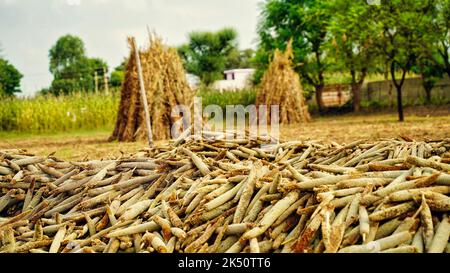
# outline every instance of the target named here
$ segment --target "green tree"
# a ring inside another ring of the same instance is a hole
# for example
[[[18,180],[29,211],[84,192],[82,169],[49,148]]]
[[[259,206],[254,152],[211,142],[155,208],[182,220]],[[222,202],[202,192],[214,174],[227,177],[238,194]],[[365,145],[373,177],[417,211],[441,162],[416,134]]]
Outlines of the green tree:
[[[110,83],[112,87],[120,87],[124,79],[124,73],[126,62],[127,61],[124,61],[112,71],[110,77]]]
[[[437,38],[436,32],[431,32],[426,39],[427,43],[422,45],[422,48],[418,52],[418,56],[411,70],[415,73],[420,75],[422,79],[422,85],[425,91],[425,97],[427,103],[431,103],[431,92],[437,82],[442,79],[445,73],[445,65],[441,62],[439,62],[443,60],[439,57],[438,47],[434,38]],[[433,36],[435,37],[428,37]]]
[[[447,74],[450,78],[450,0],[435,0],[436,14],[433,18],[434,18],[432,26],[433,28],[427,32],[428,35],[432,35],[436,37],[435,44],[436,49],[438,54],[433,54],[434,59],[436,65],[441,66],[442,68]]]
[[[431,92],[437,82],[442,79],[443,75],[443,71],[441,66],[439,66],[432,62],[428,59],[426,59],[418,65],[419,70],[417,71],[420,73],[422,80],[422,84],[425,91],[426,99],[426,103],[431,103]]]
[[[235,47],[230,53],[228,56],[227,61],[225,68],[225,69],[246,68],[252,68],[254,65],[252,60],[253,60],[255,53],[255,51],[251,48],[243,50],[239,50]]]
[[[15,67],[6,60],[1,57],[0,58],[0,96],[10,96],[15,94],[13,93],[21,92],[20,87],[20,83],[21,79],[23,76]]]
[[[270,56],[276,48],[285,49],[287,43],[291,38],[293,41],[294,59],[295,69],[302,77],[303,82],[314,87],[319,110],[322,114],[325,109],[322,98],[322,94],[325,84],[325,78],[324,74],[328,66],[327,59],[325,54],[328,37],[328,27],[332,18],[330,10],[333,0],[323,0],[319,1],[315,0],[267,0],[263,6],[260,21],[258,27],[258,32],[260,40],[259,50],[256,55],[256,60],[259,64],[258,69],[265,68],[270,58]],[[262,72],[257,72],[257,76],[262,74]]]
[[[189,35],[189,42],[179,47],[178,51],[184,62],[185,67],[188,72],[197,75],[205,85],[210,85],[216,80],[221,79],[230,53],[237,48],[237,34],[235,30],[231,28],[225,28],[216,32],[191,32]]]
[[[97,72],[98,79],[104,76],[103,68],[108,68],[106,62],[98,58],[87,58],[83,41],[78,37],[70,35],[65,35],[59,39],[49,52],[50,64],[50,71],[53,75],[54,78],[51,85],[50,92],[56,95],[63,94],[67,94],[76,91],[84,91],[86,92],[95,90],[95,75]],[[98,84],[100,85],[101,81],[99,79]]]
[[[430,0],[429,5],[425,5],[422,11],[425,12],[426,26],[421,29],[423,33],[423,37],[420,38],[420,44],[416,50],[416,57],[415,62],[411,70],[415,73],[420,75],[422,79],[422,84],[425,91],[426,99],[427,104],[431,102],[431,92],[436,83],[443,78],[444,74],[450,72],[449,62],[448,58],[450,44],[449,44],[450,18],[449,11],[450,13],[450,0]]]
[[[371,18],[373,15],[373,11],[374,6],[370,5],[364,0],[336,0],[332,8],[333,16],[329,28],[332,39],[331,44],[331,51],[330,58],[333,58],[335,63],[342,63],[341,69],[350,72],[351,78],[351,87],[353,99],[353,110],[359,113],[360,107],[362,86],[368,73],[375,69],[376,51],[373,45],[377,37],[378,31],[377,26]]]
[[[393,84],[397,92],[397,104],[399,121],[404,121],[403,105],[402,100],[402,88],[405,81],[406,74],[413,68],[424,45],[427,44],[427,33],[432,22],[433,9],[434,5],[433,1],[413,0],[386,0],[376,7],[376,12],[375,21],[380,27],[380,36],[377,40],[381,55],[385,58],[390,67],[389,68]],[[400,72],[400,77],[399,79],[396,72]]]
[[[61,73],[65,71],[69,68],[77,64],[86,57],[85,49],[83,41],[79,37],[71,35],[66,35],[59,38],[55,45],[51,48],[49,52],[50,64],[50,72],[56,76]]]

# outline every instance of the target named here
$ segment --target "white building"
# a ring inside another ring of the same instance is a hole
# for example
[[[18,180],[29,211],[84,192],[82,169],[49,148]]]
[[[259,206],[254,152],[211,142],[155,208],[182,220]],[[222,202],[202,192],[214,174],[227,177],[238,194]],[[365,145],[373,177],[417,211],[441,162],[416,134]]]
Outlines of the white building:
[[[251,85],[251,79],[256,69],[233,69],[224,71],[224,80],[220,80],[213,83],[213,89],[221,91],[233,91],[245,89]]]

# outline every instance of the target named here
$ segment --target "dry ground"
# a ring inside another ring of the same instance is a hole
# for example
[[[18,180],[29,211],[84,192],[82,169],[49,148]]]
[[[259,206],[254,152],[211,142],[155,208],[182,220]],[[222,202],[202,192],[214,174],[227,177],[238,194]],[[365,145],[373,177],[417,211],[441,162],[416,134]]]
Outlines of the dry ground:
[[[347,143],[361,138],[368,139],[393,138],[393,137],[404,136],[417,140],[426,140],[450,138],[450,115],[428,117],[430,116],[411,116],[407,117],[405,122],[399,123],[396,115],[388,114],[376,114],[378,115],[364,116],[330,117],[316,120],[308,124],[296,126],[283,126],[281,130],[281,135],[287,139],[315,139],[325,141],[335,141],[339,143]]]
[[[315,118],[311,123],[286,126],[280,128],[282,138],[292,140],[318,139],[324,141],[335,141],[339,143],[347,143],[361,138],[370,139],[405,136],[418,140],[450,138],[450,109],[441,108],[437,110],[415,111],[416,115],[406,111],[406,121],[402,123],[397,122],[397,116],[393,113],[382,113],[366,115],[346,115]],[[69,160],[78,160],[86,158],[92,159],[103,158],[111,156],[118,156],[122,153],[134,153],[146,146],[145,142],[129,143],[108,142],[107,139],[112,131],[67,133],[47,135],[29,135],[6,133],[0,132],[0,149],[9,149],[18,148],[25,149],[34,154],[45,155],[55,152],[58,157]]]

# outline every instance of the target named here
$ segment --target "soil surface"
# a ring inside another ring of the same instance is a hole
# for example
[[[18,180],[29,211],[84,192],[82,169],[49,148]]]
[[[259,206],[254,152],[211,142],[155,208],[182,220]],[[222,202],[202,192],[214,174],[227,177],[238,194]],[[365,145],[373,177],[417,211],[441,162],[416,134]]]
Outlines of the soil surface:
[[[406,109],[405,114],[406,118],[405,122],[398,122],[396,113],[389,112],[376,113],[348,114],[335,116],[317,117],[313,118],[312,122],[304,124],[280,125],[280,137],[285,140],[304,140],[313,139],[327,142],[348,143],[360,139],[373,140],[383,138],[393,138],[402,136],[417,140],[434,140],[450,138],[450,107],[421,108]],[[112,142],[106,141],[112,132],[106,131],[99,132],[68,133],[63,133],[47,135],[26,135],[10,133],[0,133],[0,149],[25,149],[31,153],[44,156],[54,153],[57,157],[67,160],[97,159],[121,156],[122,153],[128,154],[137,152],[146,146],[145,142],[126,143]]]

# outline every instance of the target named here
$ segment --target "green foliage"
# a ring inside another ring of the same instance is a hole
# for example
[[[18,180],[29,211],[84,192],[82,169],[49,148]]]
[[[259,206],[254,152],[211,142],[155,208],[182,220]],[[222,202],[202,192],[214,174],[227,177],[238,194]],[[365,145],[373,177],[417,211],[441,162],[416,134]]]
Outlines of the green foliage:
[[[312,85],[320,85],[324,83],[323,73],[325,72],[327,65],[324,53],[327,39],[327,29],[331,21],[330,7],[333,1],[327,0],[322,1],[308,0],[299,1],[289,0],[268,0],[264,4],[258,28],[258,32],[260,40],[260,46],[255,58],[259,64],[259,69],[264,69],[267,65],[275,49],[280,49],[284,50],[289,40],[293,38],[294,62],[296,71],[301,74],[303,80]],[[262,73],[257,73],[257,77]]]
[[[243,90],[234,92],[220,92],[215,90],[207,89],[202,89],[197,92],[196,96],[202,97],[202,103],[203,107],[210,105],[217,105],[224,109],[225,109],[227,105],[241,105],[246,106],[250,105],[255,104],[256,98],[256,91],[251,89],[247,90]]]
[[[106,62],[98,58],[90,58],[86,56],[83,41],[78,37],[70,35],[65,35],[59,39],[49,52],[50,64],[50,70],[54,77],[49,92],[56,95],[65,94],[81,90],[86,92],[95,90],[95,73],[97,73],[99,79],[104,76],[103,68],[107,68]],[[99,80],[99,84],[103,81]]]
[[[405,69],[409,71],[413,65],[419,49],[422,48],[426,41],[424,34],[428,31],[428,27],[431,22],[430,14],[423,12],[432,8],[429,1],[415,0],[394,0],[383,2],[376,11],[375,20],[379,22],[380,32],[380,37],[377,41],[380,52],[396,69]]]
[[[443,66],[438,64],[431,58],[427,57],[427,55],[420,55],[414,66],[412,67],[412,71],[417,74],[421,75],[422,80],[422,84],[425,90],[426,94],[426,101],[431,103],[431,91],[435,85],[439,80],[443,78],[444,71]]]
[[[119,94],[117,93],[108,96],[101,93],[97,94],[93,93],[81,93],[79,92],[68,95],[52,96],[54,95],[41,95],[31,99],[5,98],[0,100],[0,131],[12,131],[34,133],[57,132],[66,132],[75,130],[112,128],[116,120],[119,101]]]
[[[260,42],[259,49],[254,60],[259,63],[258,70],[265,70],[272,55],[275,49],[279,49],[284,50],[288,42],[292,39],[293,53],[293,62],[295,71],[300,74],[303,85],[308,89],[314,88],[316,93],[316,98],[319,110],[322,113],[325,109],[322,98],[322,92],[325,85],[325,73],[330,66],[329,59],[326,54],[329,37],[328,30],[332,17],[331,8],[333,4],[334,0],[304,0],[300,1],[290,0],[266,0],[263,6],[258,31]],[[260,71],[255,74],[255,80],[260,79],[263,73]]]
[[[72,66],[77,64],[81,60],[85,57],[86,53],[85,52],[84,42],[79,37],[71,35],[66,35],[59,38],[55,45],[49,50],[50,66],[50,72],[56,77],[61,73]]]
[[[374,41],[378,33],[378,29],[372,18],[373,14],[372,10],[372,6],[368,5],[365,0],[356,0],[352,1],[344,0],[336,0],[331,10],[333,15],[329,28],[329,34],[332,38],[330,48],[330,59],[332,59],[335,67],[340,71],[346,71],[350,72],[353,98],[353,109],[358,112],[360,108],[361,92],[361,87],[368,73],[375,71],[374,66],[376,58],[376,52],[373,45]]]
[[[20,87],[20,83],[21,79],[23,76],[15,67],[6,60],[0,57],[0,97],[5,96],[10,96],[14,94],[14,93],[21,92]]]
[[[257,70],[254,76],[254,83],[259,82],[275,48],[284,49],[289,39],[293,39],[295,69],[301,76],[304,87],[308,91],[314,89],[320,110],[320,98],[323,85],[330,81],[329,76],[337,73],[350,73],[349,79],[355,100],[354,109],[360,99],[356,97],[364,80],[369,73],[390,73],[394,84],[399,92],[398,99],[401,107],[401,90],[406,75],[411,71],[421,75],[424,80],[424,87],[430,89],[445,71],[450,77],[450,0],[382,0],[380,5],[369,5],[366,0],[327,0],[323,1],[305,0],[266,0],[263,4],[258,30],[260,44],[254,58]]]
[[[126,61],[124,61],[118,66],[117,66],[111,74],[110,79],[110,83],[112,87],[119,87],[121,86],[123,81],[124,81],[125,74],[124,70],[125,70]]]
[[[389,64],[392,81],[397,91],[397,104],[399,117],[399,121],[403,121],[402,88],[406,75],[412,68],[424,49],[428,47],[433,41],[430,35],[426,35],[433,20],[435,7],[433,1],[411,0],[392,0],[388,1],[383,1],[376,11],[375,20],[380,23],[381,36],[377,41],[380,54],[386,61]],[[396,71],[402,71],[401,77],[397,78],[395,74]]]
[[[426,98],[429,103],[431,100],[431,91],[435,84],[441,79],[446,72],[450,75],[449,53],[450,47],[450,0],[435,0],[433,4],[428,6],[427,15],[427,26],[423,29],[424,31],[421,45],[416,51],[416,58],[411,70],[415,73],[421,75],[423,82],[423,86],[426,91]]]
[[[431,24],[432,28],[426,34],[430,40],[434,40],[434,48],[437,54],[432,54],[431,56],[434,61],[436,65],[440,66],[442,70],[446,72],[450,78],[450,0],[436,0],[435,9],[436,12]]]
[[[379,110],[381,109],[389,106],[389,103],[385,101],[371,100],[373,101],[362,101],[361,104],[362,108],[370,109],[375,110]]]
[[[264,49],[260,46],[256,51],[253,59],[254,67],[256,70],[254,74],[253,73],[252,81],[253,85],[256,85],[260,83],[270,60],[269,57],[270,57],[266,50]]]
[[[248,68],[253,68],[254,64],[253,59],[255,55],[255,51],[252,49],[239,50],[235,47],[229,54],[227,59],[228,59],[226,64],[225,69]]]
[[[41,88],[38,92],[37,90],[36,96],[43,96],[51,94],[51,92],[49,91],[51,91],[49,87],[43,87],[45,88]]]
[[[119,92],[115,92],[111,95],[80,92],[56,96],[50,94],[46,95],[40,95],[30,99],[6,98],[0,100],[0,131],[10,131],[28,133],[41,133],[68,132],[81,130],[104,129],[109,129],[113,128],[117,114],[120,96]],[[202,89],[196,94],[203,99],[203,106],[214,104],[219,106],[225,109],[226,105],[242,105],[246,106],[255,103],[256,95],[255,90],[245,90],[234,92],[227,92],[221,93],[217,91],[206,89]]]
[[[374,24],[373,18],[373,6],[367,4],[365,0],[355,0],[351,1],[345,0],[336,0],[331,9],[333,16],[329,26],[329,34],[332,38],[329,46],[330,58],[339,72],[347,71],[352,74],[352,83],[356,83],[364,79],[367,73],[373,71],[376,54],[373,44],[377,37],[378,31],[377,24]]]
[[[216,32],[191,32],[189,35],[189,42],[179,47],[178,51],[184,62],[185,68],[188,72],[199,76],[202,82],[207,86],[211,84],[216,80],[223,78],[223,70],[225,69],[229,55],[237,48],[237,41],[236,43],[237,34],[235,30],[231,28],[225,28]]]

